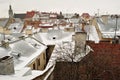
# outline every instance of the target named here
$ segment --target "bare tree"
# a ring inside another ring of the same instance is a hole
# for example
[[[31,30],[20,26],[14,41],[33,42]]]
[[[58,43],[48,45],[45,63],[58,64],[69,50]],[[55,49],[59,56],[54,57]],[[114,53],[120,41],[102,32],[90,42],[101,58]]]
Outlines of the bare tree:
[[[55,54],[57,54],[57,62],[55,68],[55,69],[52,75],[53,79],[51,80],[80,80],[80,76],[79,78],[80,74],[78,73],[80,73],[79,69],[80,65],[79,61],[80,61],[83,56],[84,55],[82,54],[87,55],[82,52],[84,51],[80,52],[82,51],[76,52],[74,51],[79,51],[74,49],[76,48],[75,46],[75,42],[64,42],[59,44],[58,44],[54,47],[56,47],[55,50]],[[82,47],[80,46],[76,46],[79,47],[80,47],[80,48],[77,49],[80,49]],[[58,73],[59,71],[59,75]]]
[[[81,60],[81,57],[84,57],[82,56],[86,54],[84,53],[75,52],[75,43],[73,42],[63,42],[63,43],[56,45],[55,53],[57,54],[57,60],[60,61],[64,61],[73,62],[77,62]]]

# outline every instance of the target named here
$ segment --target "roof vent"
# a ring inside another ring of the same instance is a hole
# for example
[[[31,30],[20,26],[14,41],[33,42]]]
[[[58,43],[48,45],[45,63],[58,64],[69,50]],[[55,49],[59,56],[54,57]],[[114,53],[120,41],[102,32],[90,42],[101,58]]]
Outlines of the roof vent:
[[[36,48],[39,49],[40,47],[40,45],[36,43],[35,44],[31,44]]]
[[[21,53],[17,52],[12,52],[11,55],[12,56],[16,59],[18,59],[21,55]]]

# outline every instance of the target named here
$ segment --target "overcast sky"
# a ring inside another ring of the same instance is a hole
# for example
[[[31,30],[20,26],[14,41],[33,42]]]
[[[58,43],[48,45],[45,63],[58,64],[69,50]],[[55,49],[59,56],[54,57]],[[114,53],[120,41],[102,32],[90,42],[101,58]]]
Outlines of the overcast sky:
[[[92,15],[96,13],[97,13],[97,12],[99,8],[99,12],[102,14],[108,13],[109,15],[110,13],[119,14],[120,12],[120,0],[0,0],[0,17],[6,17],[8,16],[8,12],[9,6],[11,3],[14,13],[22,13],[28,11],[35,10],[42,11],[46,11],[51,12],[49,11],[58,12],[62,11],[63,13],[67,12],[70,13],[74,12],[72,13],[77,13],[82,14],[83,12],[87,12],[91,14]]]

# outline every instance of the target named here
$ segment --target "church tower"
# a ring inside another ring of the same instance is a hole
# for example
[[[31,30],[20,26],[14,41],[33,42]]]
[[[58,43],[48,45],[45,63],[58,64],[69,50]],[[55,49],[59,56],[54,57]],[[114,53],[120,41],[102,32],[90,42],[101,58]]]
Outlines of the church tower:
[[[9,5],[9,18],[13,18],[13,11],[11,5]]]
[[[9,18],[5,26],[7,28],[8,28],[10,24],[14,22],[14,16],[13,11],[11,5],[9,5],[9,9],[8,12]]]

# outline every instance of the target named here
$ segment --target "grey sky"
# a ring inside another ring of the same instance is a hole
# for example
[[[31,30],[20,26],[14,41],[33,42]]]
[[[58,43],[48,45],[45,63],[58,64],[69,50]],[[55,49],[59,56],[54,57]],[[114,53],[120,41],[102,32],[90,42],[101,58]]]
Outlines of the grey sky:
[[[119,14],[120,12],[120,0],[0,0],[0,15],[1,13],[0,17],[7,17],[8,15],[9,4],[11,4],[14,11],[14,13],[20,13],[33,10],[44,11],[48,11],[61,12],[59,11],[66,12],[74,12],[74,13],[76,12],[80,14],[84,13],[82,12],[87,12],[93,15],[95,13],[97,13],[97,9],[100,9],[100,13],[105,14],[106,12],[111,13]]]

